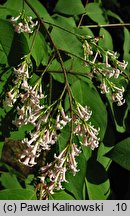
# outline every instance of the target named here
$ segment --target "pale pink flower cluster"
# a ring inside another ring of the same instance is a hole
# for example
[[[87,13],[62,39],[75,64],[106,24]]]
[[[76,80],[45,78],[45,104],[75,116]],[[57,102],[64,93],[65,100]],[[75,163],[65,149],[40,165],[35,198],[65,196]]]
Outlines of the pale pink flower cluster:
[[[27,147],[27,148],[22,154],[20,157],[20,161],[27,166],[35,166],[33,165],[37,164],[36,159],[39,157],[42,150],[46,150],[46,151],[50,150],[51,146],[51,145],[55,144],[55,143],[57,139],[57,135],[55,131],[54,130],[50,131],[49,129],[42,128],[44,129],[42,130],[39,129],[38,131],[31,133],[30,134],[30,139],[26,138],[23,141],[22,139],[22,143],[26,145]]]
[[[6,101],[7,105],[12,106],[18,100],[17,112],[17,116],[13,122],[17,127],[28,124],[32,124],[34,127],[33,131],[28,135],[28,137],[21,141],[26,147],[26,150],[21,154],[20,161],[24,164],[28,166],[33,166],[37,163],[37,159],[40,155],[41,151],[43,150],[47,151],[51,149],[51,146],[55,144],[58,136],[57,131],[62,130],[62,128],[66,126],[71,120],[65,113],[64,109],[60,104],[57,116],[55,121],[52,116],[51,118],[52,104],[50,107],[44,102],[45,97],[43,93],[42,86],[42,79],[40,78],[36,81],[33,87],[29,85],[29,79],[30,79],[28,63],[26,59],[16,68],[14,68],[15,78],[13,82],[15,85],[8,94]]]
[[[59,105],[58,114],[56,118],[56,129],[60,130],[64,128],[62,127],[65,127],[71,120],[71,118],[67,115],[65,114],[64,109],[60,106]]]
[[[13,105],[20,96],[19,92],[20,94],[19,88],[20,90],[21,86],[27,85],[28,87],[27,80],[29,78],[28,69],[29,67],[27,62],[25,61],[27,60],[24,61],[20,64],[19,64],[17,68],[14,68],[15,80],[13,80],[14,85],[15,84],[11,90],[7,93],[6,101],[5,101],[8,106],[12,107]]]
[[[100,139],[98,137],[100,128],[96,129],[92,124],[91,126],[91,122],[88,122],[91,117],[92,113],[87,106],[85,107],[78,103],[77,106],[77,115],[75,116],[74,123],[75,124],[74,133],[75,134],[80,137],[82,141],[79,142],[84,146],[88,146],[93,150],[98,147]]]
[[[110,93],[111,94],[111,98],[113,102],[116,102],[119,107],[125,103],[125,99],[123,98],[124,88],[123,86],[120,88],[113,83],[115,82],[108,80],[113,77],[113,78],[118,79],[119,77],[123,72],[126,68],[128,63],[124,62],[126,61],[121,62],[117,60],[117,54],[109,51],[107,51],[106,59],[106,63],[104,64],[103,62],[103,66],[102,70],[100,67],[94,69],[94,73],[98,75],[102,75],[103,78],[101,83],[99,87],[101,91],[102,94]],[[110,65],[108,62],[108,60],[109,58],[114,61],[115,66]],[[101,63],[98,64],[101,66]]]
[[[105,78],[102,83],[101,83],[99,87],[101,90],[101,92],[102,94],[109,93],[111,94],[111,98],[112,102],[116,102],[117,104],[117,106],[121,106],[125,103],[125,99],[123,98],[123,94],[125,90],[123,86],[121,88],[117,87],[114,83],[109,81],[109,83]]]
[[[118,79],[123,72],[126,68],[128,64],[128,62],[125,62],[123,59],[123,62],[119,61],[118,58],[117,52],[109,51],[111,50],[106,51],[102,49],[99,49],[97,43],[99,40],[99,38],[88,38],[88,42],[87,40],[84,41],[83,46],[85,61],[87,61],[87,65],[89,64],[89,62],[93,69],[92,68],[92,73],[89,75],[92,77],[96,76],[101,82],[100,86],[99,87],[101,91],[102,94],[110,93],[112,102],[116,102],[119,107],[125,103],[124,97],[123,99],[124,88],[123,86],[120,88],[114,82],[114,79]],[[109,81],[110,78],[113,81]],[[92,51],[95,50],[95,52]],[[98,58],[99,56],[99,60]]]
[[[15,122],[16,126],[19,126],[30,123],[34,125],[34,126],[39,125],[39,120],[40,116],[42,121],[43,119],[43,117],[41,117],[42,112],[43,114],[44,105],[40,105],[40,100],[46,97],[44,95],[42,92],[41,86],[41,82],[38,81],[35,85],[34,87],[29,86],[27,82],[25,87],[25,85],[23,86],[22,84],[22,88],[24,91],[24,93],[20,93],[20,95],[22,107],[17,107],[17,113],[19,117],[17,118],[16,118]]]
[[[63,182],[67,182],[66,177],[66,171],[69,170],[75,175],[79,170],[77,168],[77,163],[75,159],[75,157],[79,155],[80,153],[80,151],[76,145],[75,143],[68,145],[58,156],[54,155],[54,161],[41,168],[41,174],[42,174],[40,178],[43,186],[42,195],[43,198],[49,195],[54,193],[54,191],[58,190],[63,189],[62,184]]]
[[[25,14],[21,13],[20,14],[20,15],[16,17],[11,17],[11,18],[10,20],[15,29],[16,32],[19,33],[23,32],[28,33],[33,33],[33,29],[36,28],[34,27],[38,25],[38,21],[34,22],[33,23],[32,17],[25,16]]]
[[[115,86],[113,89],[112,97],[112,101],[114,102],[118,102],[117,103],[118,106],[122,106],[125,102],[125,99],[123,98],[123,94],[125,90],[124,87],[119,88]]]
[[[35,110],[32,111],[28,117],[27,120],[28,123],[34,123],[32,124],[36,127],[35,128],[34,132],[30,133],[30,138],[25,138],[22,142],[24,143],[22,144],[27,144],[28,147],[25,152],[23,156],[22,154],[20,160],[25,164],[28,166],[32,166],[35,165],[37,157],[41,156],[40,155],[41,150],[43,150],[47,151],[51,149],[51,146],[55,144],[57,140],[58,136],[57,129],[61,131],[64,126],[71,120],[68,116],[65,115],[64,109],[60,106],[60,111],[59,109],[58,114],[55,121],[53,123],[49,122],[51,121],[50,111],[47,113],[43,111],[39,110],[39,114],[35,116],[35,111]],[[19,122],[21,119],[21,115],[20,115],[18,120]],[[33,152],[33,163],[32,160],[32,150]],[[33,149],[35,149],[35,155]],[[66,122],[63,124],[64,120]],[[24,114],[23,117],[25,120]],[[32,117],[33,112],[34,114]],[[59,121],[56,120],[58,119]],[[59,117],[60,115],[60,119]],[[60,128],[59,126],[60,124]],[[31,152],[30,150],[31,148]]]

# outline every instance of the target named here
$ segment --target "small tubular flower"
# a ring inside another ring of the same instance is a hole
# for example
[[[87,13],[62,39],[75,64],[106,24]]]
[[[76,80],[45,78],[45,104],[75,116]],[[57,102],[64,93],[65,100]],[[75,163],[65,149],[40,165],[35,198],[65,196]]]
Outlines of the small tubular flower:
[[[25,32],[26,33],[33,33],[33,29],[36,28],[34,27],[38,25],[38,21],[34,22],[33,23],[32,17],[30,17],[26,16],[22,11],[20,14],[21,15],[19,15],[16,17],[11,17],[11,18],[10,20],[15,29],[16,32],[19,33]]]
[[[71,117],[70,119],[69,116],[65,114],[63,107],[62,108],[60,104],[58,111],[58,113],[56,119],[56,129],[60,130],[64,128],[62,127],[64,127],[71,121]]]

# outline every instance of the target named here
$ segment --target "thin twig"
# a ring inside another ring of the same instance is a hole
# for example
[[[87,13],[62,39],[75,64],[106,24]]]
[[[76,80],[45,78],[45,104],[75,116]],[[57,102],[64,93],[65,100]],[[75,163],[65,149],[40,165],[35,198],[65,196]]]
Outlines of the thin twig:
[[[85,12],[83,15],[82,13],[82,15],[79,22],[78,27],[79,28],[80,27],[84,17],[86,14]],[[89,0],[86,0],[85,7],[87,6]]]
[[[82,26],[80,27],[92,28],[96,28],[109,27],[121,27],[130,26],[130,23],[115,23],[113,24],[102,24],[92,25]]]
[[[50,75],[49,86],[49,105],[51,105],[52,95],[52,75]]]
[[[91,78],[89,73],[88,75],[86,71],[86,73],[80,72],[78,72],[74,71],[76,72],[72,71],[66,71],[67,74],[74,76],[79,76],[89,78]],[[47,72],[53,74],[53,73],[56,74],[63,74],[63,71],[59,71],[61,70],[57,71],[51,70],[53,71],[49,70],[47,70]],[[40,73],[41,72],[44,70],[35,70]]]

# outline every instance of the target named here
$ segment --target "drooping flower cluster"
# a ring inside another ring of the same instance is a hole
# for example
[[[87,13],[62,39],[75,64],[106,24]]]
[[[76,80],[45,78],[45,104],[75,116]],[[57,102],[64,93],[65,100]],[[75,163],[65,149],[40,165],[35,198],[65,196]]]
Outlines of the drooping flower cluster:
[[[75,116],[74,122],[75,126],[74,130],[74,134],[76,134],[76,136],[80,137],[80,143],[84,146],[88,146],[93,150],[98,147],[100,139],[98,137],[100,128],[96,129],[92,124],[91,126],[91,122],[87,122],[90,120],[92,113],[88,107],[87,106],[83,107],[81,104],[77,103],[77,112]]]
[[[25,60],[20,64],[19,64],[17,68],[14,68],[14,72],[15,78],[13,81],[14,85],[10,91],[8,93],[7,91],[6,104],[11,107],[13,106],[13,105],[20,96],[20,88],[25,88],[23,87],[28,86],[27,79],[28,81],[29,75],[29,71],[28,73],[29,67],[29,63],[26,57]]]
[[[33,21],[31,16],[29,16],[29,17],[24,14],[24,12],[22,12],[16,17],[11,17],[11,18],[10,20],[15,29],[16,32],[19,33],[23,32],[28,33],[33,33],[33,29],[38,25],[38,21],[34,22]]]
[[[61,99],[53,103],[55,104],[48,105],[43,89],[42,76],[32,85],[30,83],[31,76],[29,69],[31,64],[26,55],[23,62],[14,68],[15,80],[12,81],[14,85],[7,95],[6,104],[12,107],[17,101],[17,114],[14,122],[15,126],[20,127],[29,124],[33,125],[33,129],[26,136],[21,142],[26,148],[22,153],[19,159],[24,165],[31,167],[37,165],[37,159],[41,154],[42,151],[46,152],[51,150],[58,140],[58,135],[67,124],[71,123],[70,137],[71,138],[64,149],[57,157],[55,153],[54,155],[53,161],[41,168],[40,171],[41,176],[39,177],[42,185],[42,198],[44,199],[57,190],[63,189],[62,184],[63,182],[67,182],[66,175],[67,170],[71,171],[75,177],[78,170],[78,165],[75,158],[80,154],[80,149],[74,142],[73,138],[78,137],[79,142],[82,146],[89,147],[93,150],[99,146],[99,134],[100,128],[95,128],[90,119],[92,115],[92,111],[86,106],[84,107],[72,97],[71,112],[66,113],[62,105]],[[89,41],[85,40],[83,44],[84,54],[84,59],[86,66],[89,62],[92,67],[92,76],[99,77],[100,85],[99,87],[102,94],[107,93],[111,93],[111,97],[112,101],[117,103],[118,106],[122,105],[125,101],[123,97],[124,89],[123,87],[120,88],[115,85],[111,79],[118,79],[127,65],[127,63],[118,61],[116,53],[109,51],[106,52],[105,61],[103,57],[102,50],[98,49],[97,46],[98,39],[93,39],[89,38]],[[16,18],[12,17],[11,21],[17,33],[25,32],[30,34],[38,23],[37,21],[33,23],[32,17],[27,17],[24,13],[20,13]],[[97,61],[99,57],[100,61]],[[74,107],[72,106],[74,101]]]
[[[17,110],[17,114],[13,123],[18,127],[28,124],[32,124],[34,127],[33,131],[31,131],[27,138],[23,139],[21,142],[26,146],[26,150],[21,154],[20,161],[24,164],[28,166],[34,166],[38,157],[39,157],[42,150],[47,151],[51,149],[51,145],[53,145],[56,143],[59,131],[63,129],[71,120],[71,118],[65,114],[65,112],[61,104],[58,107],[57,115],[55,120],[51,116],[51,112],[53,109],[53,105],[49,106],[44,102],[45,96],[42,89],[42,78],[39,78],[35,83],[33,87],[28,83],[31,77],[29,73],[29,69],[28,58],[27,55],[21,64],[16,68],[14,68],[15,79],[13,81],[14,86],[12,88],[8,93],[6,100],[7,105],[12,107],[18,99],[18,105],[16,109]],[[58,129],[58,134],[57,132]]]
[[[58,113],[56,119],[56,129],[60,130],[64,128],[62,127],[65,127],[71,120],[71,118],[67,115],[66,115],[62,106],[60,104],[58,111]]]
[[[126,68],[128,63],[124,61],[123,62],[119,62],[117,53],[112,51],[106,51],[97,46],[97,42],[99,41],[99,38],[96,40],[92,38],[89,38],[89,43],[88,42],[84,42],[83,46],[84,50],[85,60],[87,60],[87,62],[89,62],[92,67],[92,72],[91,76],[98,76],[98,81],[99,79],[101,83],[99,87],[101,91],[102,94],[107,94],[108,92],[111,96],[111,100],[112,102],[116,102],[119,107],[125,103],[125,99],[123,98],[124,88],[123,86],[119,87],[114,80],[115,79],[117,80],[123,73],[123,72]],[[95,50],[94,53],[95,51],[94,59],[92,55],[93,53],[89,51],[91,50]],[[102,63],[101,61],[102,58]],[[104,61],[105,58],[105,63]],[[99,56],[99,60],[98,58]]]
[[[40,155],[41,151],[43,150],[47,151],[50,150],[51,146],[51,145],[55,144],[55,143],[57,139],[57,135],[55,131],[53,130],[51,131],[48,129],[43,128],[42,130],[39,129],[38,131],[31,133],[30,134],[30,138],[26,138],[21,142],[27,146],[27,148],[22,154],[20,157],[20,161],[27,166],[35,166],[33,165],[37,164],[36,160]]]
[[[67,182],[66,177],[66,171],[69,170],[75,175],[79,170],[77,168],[77,163],[75,157],[79,155],[80,154],[80,150],[76,145],[75,143],[67,145],[67,146],[58,156],[54,155],[54,161],[41,168],[41,174],[42,174],[40,178],[42,183],[42,197],[43,199],[48,197],[49,194],[52,194],[57,190],[63,189],[62,184],[63,182]]]

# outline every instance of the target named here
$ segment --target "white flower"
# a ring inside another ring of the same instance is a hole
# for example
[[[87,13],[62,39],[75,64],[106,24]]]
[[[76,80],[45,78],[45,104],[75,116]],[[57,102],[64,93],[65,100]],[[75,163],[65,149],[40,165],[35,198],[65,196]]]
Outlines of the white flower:
[[[39,156],[38,153],[38,146],[39,148],[38,143],[35,144],[35,145],[28,148],[28,150],[25,150],[25,153],[24,151],[20,158],[20,162],[21,162],[25,165],[31,167],[37,164],[38,163],[34,160]]]
[[[25,14],[21,13],[20,14],[20,15],[15,18],[16,17],[12,17],[10,20],[15,29],[16,32],[19,33],[25,32],[26,33],[33,33],[33,29],[36,28],[34,27],[38,25],[38,21],[34,22],[32,21],[32,17],[25,16]]]
[[[58,114],[56,118],[56,129],[59,129],[60,130],[68,124],[71,120],[71,118],[69,118],[69,116],[65,114],[64,109],[62,108],[60,108],[58,112]]]
[[[124,88],[125,87],[119,88],[115,86],[114,89],[113,93],[112,94],[112,100],[113,102],[117,102],[118,107],[119,106],[121,106],[125,103],[125,99],[123,98]]]
[[[47,195],[52,194],[53,194],[55,190],[59,190],[63,189],[62,184],[62,182],[67,182],[66,177],[66,171],[69,170],[75,175],[79,170],[77,170],[77,163],[75,159],[75,157],[79,155],[80,151],[77,147],[76,144],[70,144],[64,149],[63,150],[58,156],[54,155],[54,161],[41,168],[41,174],[42,174],[40,178],[43,185],[43,189],[42,194],[43,194],[43,198],[46,198]]]
[[[128,63],[127,61],[126,63],[124,59],[123,62],[118,61],[118,66],[122,68],[124,70],[125,70],[128,64]]]
[[[14,104],[19,96],[19,90],[17,84],[15,87],[10,90],[7,94],[7,96],[5,100],[5,102],[8,106],[13,107]]]
[[[106,84],[105,80],[102,80],[104,81],[100,84],[99,88],[101,89],[101,94],[109,93],[109,88]]]
[[[90,118],[92,114],[92,112],[87,106],[83,107],[82,105],[78,103],[77,108],[78,113],[79,117],[85,121],[88,121]]]

